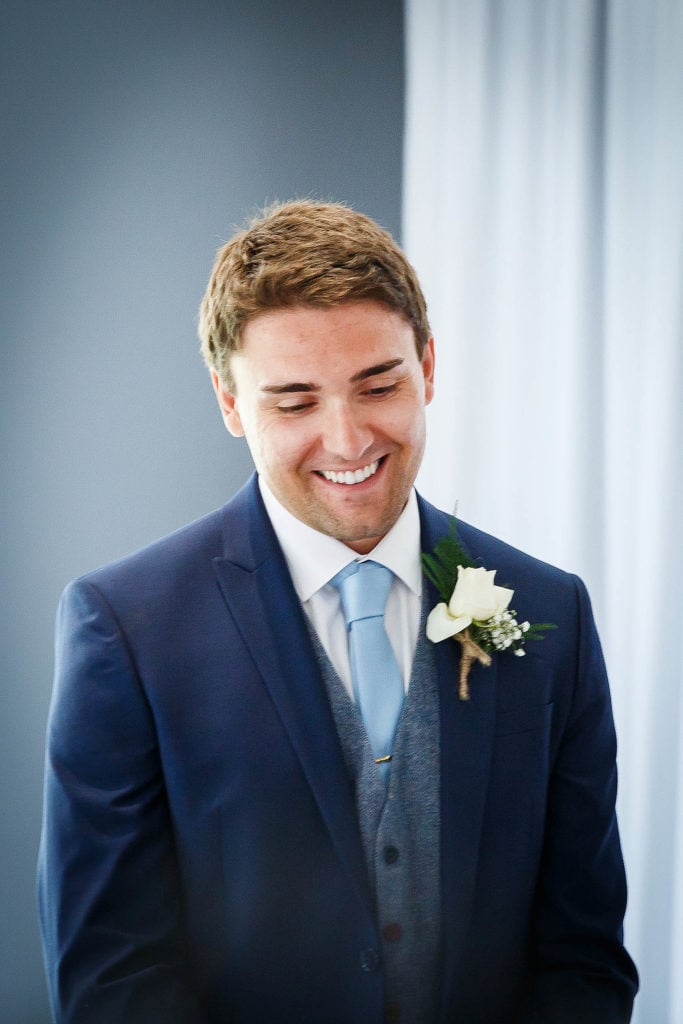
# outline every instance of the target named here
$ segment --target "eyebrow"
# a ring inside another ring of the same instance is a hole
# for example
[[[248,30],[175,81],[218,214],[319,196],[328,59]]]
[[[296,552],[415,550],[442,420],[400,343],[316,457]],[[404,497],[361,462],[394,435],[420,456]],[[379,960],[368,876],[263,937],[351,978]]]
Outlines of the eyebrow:
[[[320,391],[320,387],[310,382],[290,382],[281,384],[265,385],[260,389],[263,393],[276,395],[290,393],[307,393]],[[403,358],[397,358],[392,360],[366,368],[353,375],[350,379],[350,383],[356,383],[390,371],[403,363]]]
[[[351,377],[351,382],[354,383],[388,372],[403,363],[403,358],[397,358],[386,362],[376,365],[360,371]]]
[[[267,385],[262,386],[260,390],[264,393],[276,395],[293,392],[315,392],[320,390],[318,386],[311,383],[299,382],[281,384]]]

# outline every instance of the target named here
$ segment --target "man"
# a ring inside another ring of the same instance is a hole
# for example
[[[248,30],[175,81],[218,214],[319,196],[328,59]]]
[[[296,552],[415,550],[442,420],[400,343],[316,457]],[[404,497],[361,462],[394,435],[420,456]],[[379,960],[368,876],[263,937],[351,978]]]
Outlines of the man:
[[[628,1021],[638,980],[622,942],[625,883],[615,816],[615,744],[607,681],[587,597],[581,582],[461,523],[457,536],[473,563],[495,571],[510,589],[520,618],[558,627],[520,659],[503,650],[469,672],[467,702],[458,696],[462,645],[427,640],[424,621],[440,597],[421,571],[421,551],[430,552],[450,532],[450,519],[416,496],[413,487],[425,442],[425,413],[434,388],[434,346],[418,281],[394,240],[367,218],[338,205],[295,202],[275,208],[230,241],[218,254],[199,318],[203,349],[227,429],[248,441],[258,473],[227,506],[143,551],[70,584],[59,610],[54,701],[50,718],[45,823],[40,859],[40,905],[51,999],[58,1023],[291,1024],[434,1024],[615,1024]],[[385,579],[388,594],[372,612],[350,610],[371,588],[369,577]],[[369,635],[384,653],[368,672]]]

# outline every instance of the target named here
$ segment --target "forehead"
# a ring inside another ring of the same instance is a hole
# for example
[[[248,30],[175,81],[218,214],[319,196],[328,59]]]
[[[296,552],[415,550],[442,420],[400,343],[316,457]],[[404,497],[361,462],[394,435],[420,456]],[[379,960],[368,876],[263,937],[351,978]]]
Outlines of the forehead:
[[[348,301],[330,308],[296,306],[261,313],[247,323],[242,332],[242,345],[234,357],[236,363],[259,364],[275,372],[278,367],[306,364],[321,369],[348,369],[350,374],[363,367],[358,363],[373,362],[378,354],[383,358],[407,358],[411,350],[417,362],[413,328],[401,315],[382,303],[372,300]]]

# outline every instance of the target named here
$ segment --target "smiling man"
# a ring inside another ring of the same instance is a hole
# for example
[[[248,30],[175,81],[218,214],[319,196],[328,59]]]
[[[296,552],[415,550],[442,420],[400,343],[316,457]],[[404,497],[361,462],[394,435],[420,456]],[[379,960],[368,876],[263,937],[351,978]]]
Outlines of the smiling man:
[[[580,581],[466,525],[457,527],[464,560],[500,573],[522,620],[553,622],[558,628],[519,659],[502,649],[468,673],[469,700],[459,688],[465,648],[449,639],[435,645],[426,636],[426,619],[440,596],[423,574],[421,556],[450,534],[450,519],[416,495],[413,486],[425,445],[425,410],[434,389],[434,348],[420,285],[399,247],[375,222],[340,205],[293,201],[269,211],[219,251],[199,316],[202,347],[226,428],[248,442],[257,473],[227,506],[129,558],[77,580],[65,591],[58,618],[55,690],[49,726],[45,818],[39,870],[40,909],[50,995],[57,1024],[383,1024],[620,1024],[629,1020],[638,977],[621,941],[626,888],[615,815],[615,741],[607,680],[587,596]]]
[[[406,504],[423,455],[425,440],[424,406],[432,398],[434,366],[433,341],[429,338],[418,355],[413,329],[400,314],[376,300],[350,300],[329,309],[297,306],[264,313],[245,325],[241,349],[231,358],[232,385],[228,388],[214,369],[212,378],[227,429],[234,435],[246,435],[258,473],[277,499],[294,516],[321,533],[337,538],[359,553],[368,553],[394,525]]]

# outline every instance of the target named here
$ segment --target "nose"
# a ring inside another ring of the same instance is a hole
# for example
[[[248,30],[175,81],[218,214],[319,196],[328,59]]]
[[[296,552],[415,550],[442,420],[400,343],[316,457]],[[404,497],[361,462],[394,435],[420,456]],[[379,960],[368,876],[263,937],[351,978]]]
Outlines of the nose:
[[[363,413],[345,403],[338,403],[326,409],[321,440],[327,454],[349,463],[358,461],[369,449],[373,442],[374,435]]]

